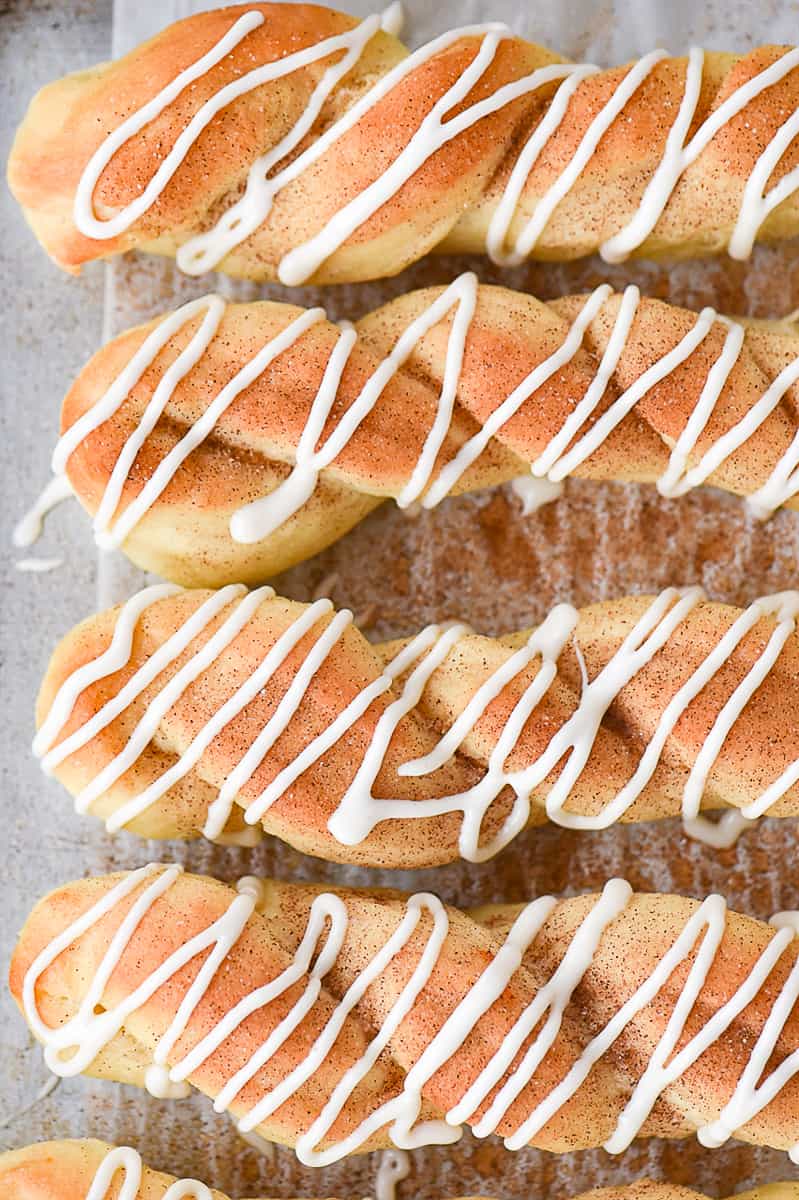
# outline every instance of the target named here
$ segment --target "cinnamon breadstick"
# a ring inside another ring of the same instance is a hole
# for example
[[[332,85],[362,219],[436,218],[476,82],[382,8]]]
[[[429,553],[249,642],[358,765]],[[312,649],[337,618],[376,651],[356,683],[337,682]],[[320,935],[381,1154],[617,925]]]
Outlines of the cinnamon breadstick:
[[[253,3],[192,16],[175,24],[119,61],[68,76],[38,93],[17,135],[9,166],[10,185],[36,235],[56,262],[74,272],[86,261],[134,249],[175,256],[183,270],[196,274],[218,267],[236,276],[296,283],[354,281],[392,275],[431,250],[489,252],[498,262],[573,258],[599,250],[611,262],[638,255],[729,252],[744,259],[756,238],[785,238],[799,232],[799,49],[767,45],[741,55],[695,50],[679,59],[655,49],[636,62],[610,69],[570,63],[492,23],[446,32],[410,55],[396,36],[401,22],[398,4],[363,22],[316,5]]]
[[[89,1200],[89,1188],[100,1172],[116,1167],[121,1171],[126,1168],[127,1174],[118,1175],[117,1179],[137,1179],[139,1184],[129,1200],[174,1200],[170,1189],[180,1182],[185,1188],[189,1182],[158,1172],[143,1164],[139,1155],[129,1147],[120,1148],[92,1139],[42,1142],[0,1155],[0,1185],[13,1200]],[[644,1180],[630,1185],[597,1189],[576,1200],[708,1200],[687,1188]],[[795,1200],[799,1195],[799,1183],[781,1183],[738,1194],[735,1200]],[[177,1193],[186,1200],[228,1200],[223,1194],[193,1180],[193,1189]],[[109,1194],[100,1188],[97,1196],[91,1196],[90,1200],[106,1200]]]
[[[459,857],[481,861],[508,844],[528,824],[548,820],[583,830],[682,814],[690,831],[722,845],[759,815],[787,816],[799,812],[799,591],[764,597],[745,610],[706,601],[700,588],[600,603],[581,611],[559,604],[538,628],[494,639],[457,624],[428,627],[409,640],[373,646],[327,599],[308,605],[234,585],[211,594],[159,585],[77,626],[57,647],[40,692],[35,750],[76,798],[76,809],[103,817],[110,832],[125,827],[145,837],[245,839],[266,830],[308,853],[333,861],[399,868],[430,866]],[[727,810],[715,827],[699,816],[700,809]]]
[[[547,302],[478,283],[467,273],[445,288],[404,295],[343,331],[325,320],[323,312],[274,303],[229,304],[210,296],[115,339],[91,359],[67,395],[54,462],[93,517],[96,537],[103,546],[121,546],[136,564],[184,584],[206,586],[231,581],[258,582],[329,545],[388,497],[433,508],[446,496],[525,476],[557,482],[567,476],[653,482],[669,497],[706,482],[744,497],[761,518],[781,505],[796,508],[799,478],[799,331],[792,321],[742,325],[707,310],[697,314],[640,296],[634,286],[617,296],[605,285],[589,296]]]
[[[468,1123],[479,1137],[498,1132],[511,1151],[529,1144],[558,1153],[599,1145],[620,1154],[636,1136],[697,1137],[709,1148],[734,1137],[799,1153],[799,940],[788,922],[777,929],[727,910],[719,895],[700,902],[669,895],[636,895],[621,879],[608,882],[601,894],[460,913],[431,895],[337,889],[245,879],[236,888],[153,863],[139,871],[69,883],[40,902],[24,927],[11,964],[10,987],[52,1070],[61,1075],[89,1074],[148,1087],[158,1095],[196,1087],[237,1120],[238,1128],[293,1147],[304,1164],[320,1166],[368,1149],[452,1143]]]

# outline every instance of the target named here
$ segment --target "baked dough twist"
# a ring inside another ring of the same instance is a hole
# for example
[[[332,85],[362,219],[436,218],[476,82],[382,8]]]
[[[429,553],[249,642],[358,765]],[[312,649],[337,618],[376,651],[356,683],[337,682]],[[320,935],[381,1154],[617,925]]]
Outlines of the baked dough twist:
[[[480,286],[468,273],[447,288],[409,293],[361,319],[356,334],[325,321],[323,312],[268,302],[226,305],[212,296],[118,337],[92,357],[65,398],[54,468],[66,472],[77,497],[95,518],[96,535],[103,545],[122,545],[133,562],[183,584],[209,586],[233,580],[255,583],[315,553],[342,535],[388,497],[432,507],[446,495],[491,486],[530,473],[553,481],[572,475],[604,480],[655,482],[669,496],[705,482],[746,497],[758,516],[799,503],[799,333],[793,321],[740,324],[640,297],[635,287],[614,296],[609,288],[546,303],[504,289]]]
[[[0,1188],[5,1187],[14,1200],[85,1200],[91,1183],[97,1170],[114,1148],[108,1144],[94,1139],[50,1141],[34,1144],[0,1155]],[[643,1180],[630,1185],[598,1189],[575,1200],[708,1200],[687,1188]],[[175,1178],[143,1165],[140,1185],[133,1200],[162,1200]],[[799,1183],[785,1183],[770,1185],[737,1195],[736,1200],[795,1200],[799,1195]],[[220,1192],[213,1190],[208,1192],[212,1200],[228,1200]]]
[[[14,1200],[86,1200],[97,1172],[116,1148],[98,1139],[61,1139],[33,1144],[0,1155],[0,1193]],[[174,1177],[141,1164],[139,1185],[133,1193],[132,1200],[172,1200],[167,1191],[176,1181]],[[120,1169],[113,1181],[113,1186],[101,1191],[98,1200],[117,1200],[121,1181],[125,1176]],[[186,1200],[229,1200],[220,1191],[208,1189],[207,1196],[201,1192],[186,1192]]]
[[[692,255],[723,250],[745,258],[757,236],[783,238],[799,232],[799,123],[799,52],[769,45],[741,55],[693,50],[688,58],[671,58],[657,50],[636,63],[607,70],[565,63],[549,51],[487,24],[443,35],[410,57],[397,38],[397,6],[359,26],[353,18],[316,6],[253,3],[196,15],[175,24],[119,61],[68,76],[38,93],[17,135],[8,170],[11,186],[39,240],[59,265],[75,271],[86,261],[134,248],[173,256],[194,274],[220,264],[233,275],[295,283],[353,281],[391,275],[431,250],[490,252],[498,260],[573,258],[600,250],[613,262],[631,253]]]
[[[39,902],[24,927],[11,962],[10,986],[52,1069],[61,1074],[85,1073],[162,1091],[169,1085],[195,1087],[236,1118],[241,1129],[293,1147],[304,1163],[319,1166],[373,1148],[453,1142],[467,1122],[480,1137],[496,1130],[511,1150],[530,1144],[555,1153],[601,1145],[618,1154],[637,1136],[684,1137],[696,1132],[705,1146],[718,1146],[731,1136],[797,1153],[799,1138],[799,1013],[799,942],[792,927],[775,928],[728,911],[718,895],[703,902],[667,895],[636,895],[619,879],[606,885],[601,895],[485,908],[470,915],[445,906],[435,897],[242,879],[237,888],[153,863],[137,872],[82,880],[61,887]]]
[[[336,614],[328,600],[308,605],[276,597],[271,589],[181,592],[165,585],[136,594],[126,605],[89,618],[67,635],[55,651],[39,695],[35,751],[77,798],[76,807],[149,838],[241,837],[260,828],[317,857],[372,866],[416,868],[464,857],[479,861],[505,845],[529,822],[552,821],[584,829],[683,814],[693,832],[700,807],[731,810],[722,819],[740,828],[749,816],[797,814],[799,803],[799,639],[796,634],[799,592],[760,599],[745,610],[706,601],[698,588],[600,603],[582,610],[559,604],[538,629],[491,639],[460,625],[432,626],[410,640],[370,646],[346,612]]]

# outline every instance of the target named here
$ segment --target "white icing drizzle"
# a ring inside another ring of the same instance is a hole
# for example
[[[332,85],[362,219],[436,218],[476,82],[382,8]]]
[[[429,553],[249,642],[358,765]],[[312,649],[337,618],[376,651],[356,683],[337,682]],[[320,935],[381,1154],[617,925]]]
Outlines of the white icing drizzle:
[[[24,573],[32,573],[36,574],[47,573],[57,569],[63,565],[64,559],[58,556],[40,558],[34,557],[20,559],[15,562],[15,569]]]
[[[255,826],[300,777],[345,736],[376,700],[404,678],[397,694],[379,716],[356,772],[329,820],[328,829],[341,845],[357,845],[381,822],[429,818],[455,812],[463,814],[458,848],[463,858],[482,862],[507,845],[528,823],[533,795],[553,776],[544,800],[547,816],[554,823],[583,830],[604,828],[622,820],[653,778],[670,735],[691,703],[722,669],[760,619],[770,616],[776,621],[762,651],[717,714],[684,784],[681,812],[688,832],[718,847],[728,846],[751,821],[765,813],[799,780],[799,758],[746,807],[725,813],[717,824],[700,818],[701,801],[712,769],[734,725],[796,631],[799,591],[760,598],[740,613],[666,705],[630,779],[597,813],[581,814],[567,807],[611,705],[670,639],[705,596],[701,588],[668,589],[654,599],[611,658],[590,682],[585,675],[577,706],[536,759],[514,771],[507,767],[528,721],[558,675],[558,659],[574,637],[579,615],[571,605],[559,604],[519,648],[483,682],[427,755],[400,765],[399,775],[424,777],[450,762],[493,701],[537,661],[538,666],[500,731],[481,780],[465,792],[415,800],[374,797],[373,788],[400,722],[418,705],[434,673],[470,630],[461,624],[427,626],[336,714],[327,728],[309,740],[260,793],[243,804],[245,823]],[[123,747],[76,796],[76,809],[85,813],[143,754],[163,719],[193,680],[212,666],[274,592],[266,587],[249,593],[236,584],[213,594],[147,658],[120,691],[63,741],[55,745],[83,689],[121,669],[130,660],[136,623],[150,605],[178,590],[163,585],[135,595],[120,612],[108,650],[65,679],[33,744],[47,772],[87,743],[141,695],[211,622],[219,621],[216,630],[153,697]],[[107,829],[115,832],[159,800],[194,767],[215,738],[258,695],[304,638],[314,637],[275,710],[226,777],[208,811],[203,833],[214,839],[223,834],[244,788],[299,710],[317,675],[353,620],[349,609],[334,614],[329,600],[320,600],[302,609],[265,654],[259,665],[197,732],[173,764],[143,790],[129,797],[106,820]],[[490,840],[483,836],[484,817],[506,787],[516,795],[510,812]]]
[[[159,323],[98,403],[85,413],[58,442],[53,457],[53,471],[63,470],[70,455],[85,437],[115,413],[156,355],[174,333],[205,308],[206,314],[197,332],[160,381],[137,426],[122,448],[94,519],[95,539],[104,549],[119,546],[142,517],[159,498],[185,460],[211,433],[219,419],[238,395],[253,383],[272,361],[291,346],[313,325],[325,316],[321,308],[306,310],[260,350],[217,394],[204,412],[162,460],[141,491],[112,526],[111,522],[120,500],[125,481],[141,447],[161,416],[178,383],[195,365],[210,343],[224,314],[225,302],[213,295],[189,303]]]
[[[735,89],[703,122],[686,145],[685,140],[695,117],[703,77],[704,51],[693,47],[689,54],[683,100],[666,142],[664,156],[648,185],[635,215],[626,228],[603,244],[599,252],[607,262],[621,262],[637,249],[653,231],[683,173],[709,145],[715,135],[754,99],[799,66],[799,48],[789,50],[769,66]],[[749,257],[758,232],[768,215],[799,188],[799,170],[795,169],[789,173],[766,194],[765,189],[771,176],[799,131],[799,112],[794,111],[782,125],[759,158],[747,181],[728,249],[731,257],[742,260]]]
[[[254,875],[249,875],[241,877],[237,882],[236,887],[237,891],[241,894],[250,896],[254,902],[255,910],[259,911],[263,908],[267,895],[267,888],[266,881]]]
[[[450,932],[447,911],[435,896],[423,893],[406,898],[404,915],[361,972],[354,977],[305,1055],[275,1086],[244,1111],[238,1122],[244,1132],[256,1128],[297,1092],[327,1060],[344,1025],[366,993],[408,943],[426,913],[428,932],[411,974],[361,1055],[319,1099],[319,1114],[297,1134],[296,1149],[301,1162],[320,1167],[358,1150],[371,1136],[386,1128],[398,1149],[453,1142],[461,1135],[461,1125],[492,1099],[472,1128],[479,1138],[496,1131],[552,1049],[575,991],[593,964],[605,931],[628,908],[633,891],[623,880],[611,880],[578,926],[559,964],[524,1009],[477,1077],[454,1101],[443,1121],[419,1122],[423,1092],[432,1078],[460,1050],[484,1015],[501,999],[558,903],[553,897],[538,898],[520,911],[503,943],[407,1070],[401,1093],[375,1106],[351,1134],[321,1150],[317,1148],[412,1009],[436,967]],[[154,1057],[178,1083],[190,1078],[249,1016],[301,984],[300,997],[246,1062],[221,1088],[213,1105],[218,1112],[231,1108],[243,1088],[289,1039],[314,1007],[346,937],[349,921],[346,902],[332,893],[314,898],[300,945],[286,969],[236,1002],[179,1060],[174,1050],[212,981],[247,924],[257,900],[248,888],[233,897],[224,914],[183,943],[112,1008],[100,1008],[107,982],[150,907],[174,885],[182,868],[152,864],[126,876],[39,953],[23,979],[23,1006],[32,1031],[43,1044],[48,1067],[64,1076],[84,1071],[134,1014],[188,962],[208,952],[165,1032],[157,1039]],[[699,905],[647,977],[585,1045],[567,1071],[504,1140],[512,1151],[528,1144],[578,1091],[597,1062],[612,1049],[632,1021],[653,1002],[681,964],[690,964],[673,1010],[604,1147],[611,1153],[621,1153],[640,1132],[659,1097],[727,1033],[735,1019],[758,997],[794,937],[793,928],[778,928],[737,989],[677,1051],[727,929],[725,901],[716,894]],[[720,1145],[759,1114],[799,1071],[799,1049],[768,1073],[765,1068],[799,996],[799,961],[792,967],[753,1040],[735,1039],[736,1052],[747,1058],[732,1092],[717,1118],[697,1131],[704,1146]],[[55,1029],[42,1021],[36,999],[36,986],[54,960],[124,901],[126,909],[76,1012]]]
[[[558,204],[569,192],[593,156],[601,139],[658,62],[667,56],[664,50],[655,50],[631,66],[626,76],[589,126],[565,169],[536,204],[510,255],[503,253],[502,246],[532,165],[551,134],[536,137],[540,129],[534,131],[512,173],[507,191],[492,220],[487,240],[487,247],[494,261],[515,263],[523,261],[533,250]],[[557,107],[558,120],[552,132],[560,126],[570,97],[576,86],[566,91]],[[588,68],[583,74],[594,74],[594,69]]]
[[[480,46],[472,61],[444,94],[435,103],[409,141],[386,171],[334,214],[317,234],[285,255],[278,266],[278,277],[284,285],[295,286],[306,282],[338,248],[388,201],[441,147],[488,115],[556,80],[581,70],[579,66],[561,63],[543,67],[516,81],[504,85],[490,96],[461,110],[457,116],[444,120],[479,84],[494,59],[501,41],[511,33],[504,25],[485,24],[463,27],[443,35],[411,54],[374,86],[329,132],[338,136],[350,127],[397,83],[419,65],[464,37],[481,37]]]
[[[130,1147],[115,1147],[108,1152],[100,1164],[84,1200],[108,1200],[112,1194],[119,1200],[137,1200],[143,1177],[143,1162],[138,1152]],[[163,1194],[162,1200],[213,1200],[212,1191],[204,1184],[194,1179],[182,1179],[171,1184]],[[123,1174],[120,1188],[112,1192],[112,1185],[119,1184],[119,1173]]]
[[[603,137],[667,53],[656,49],[633,64],[588,127],[571,159],[537,203],[510,251],[504,246],[528,179],[545,145],[560,129],[575,91],[583,80],[599,70],[590,64],[551,64],[498,88],[494,93],[450,116],[482,81],[503,40],[514,35],[504,24],[488,23],[468,26],[445,33],[404,58],[288,164],[278,167],[310,133],[332,91],[357,62],[378,29],[397,34],[402,20],[398,3],[378,17],[373,15],[351,30],[257,67],[220,88],[197,110],[140,195],[112,216],[97,217],[93,199],[98,180],[117,151],[167,108],[191,84],[215,67],[264,21],[256,10],[242,15],[209,50],[103,140],[84,170],[75,193],[73,217],[77,228],[88,237],[105,240],[122,234],[155,203],[209,122],[230,103],[255,89],[336,54],[341,56],[324,71],[301,115],[280,141],[252,162],[243,193],[208,231],[192,238],[176,253],[180,268],[193,275],[212,269],[267,219],[276,195],[300,175],[413,71],[463,38],[480,39],[474,57],[426,115],[387,169],[339,208],[319,232],[284,255],[277,270],[281,283],[301,285],[452,139],[487,116],[549,84],[561,81],[545,112],[519,154],[490,223],[486,246],[494,261],[518,263],[533,251],[555,209],[590,163]],[[693,47],[688,57],[683,97],[659,162],[630,221],[599,248],[606,261],[620,262],[644,243],[655,228],[682,176],[720,130],[758,96],[799,66],[799,49],[790,50],[731,93],[686,141],[697,112],[704,69],[704,51]],[[799,132],[799,111],[790,113],[757,161],[746,182],[728,250],[734,258],[747,258],[761,226],[772,211],[799,188],[799,168],[793,169],[767,191],[770,178]]]
[[[81,693],[95,682],[111,675],[125,666],[130,659],[136,625],[141,614],[157,600],[180,593],[176,585],[162,584],[144,589],[137,593],[124,604],[116,618],[112,639],[107,649],[97,658],[88,662],[68,676],[57,692],[44,721],[34,737],[32,748],[36,756],[43,756],[58,737],[68,720]],[[50,763],[45,759],[42,764],[45,770],[50,769]],[[90,731],[86,740],[94,735]],[[193,636],[194,630],[188,631]]]
[[[45,517],[58,505],[73,495],[72,487],[65,475],[59,474],[50,480],[38,498],[13,529],[12,538],[15,547],[26,548],[34,544],[42,534]]]
[[[331,464],[375,406],[387,385],[402,367],[424,335],[454,309],[443,380],[436,415],[410,479],[396,499],[400,507],[407,507],[420,500],[434,470],[437,457],[449,429],[461,372],[466,339],[477,301],[477,277],[470,272],[457,277],[403,332],[392,350],[379,364],[365,384],[357,398],[319,449],[314,449],[334,406],[343,372],[358,335],[352,329],[343,330],[330,358],[298,445],[291,474],[271,493],[238,510],[230,521],[231,537],[242,543],[254,543],[285,523],[313,493],[321,470]]]
[[[254,11],[241,16],[211,50],[182,72],[171,83],[109,135],[93,155],[83,173],[76,191],[73,216],[78,229],[90,238],[107,239],[119,236],[144,214],[160,196],[194,143],[213,118],[234,100],[267,83],[283,77],[341,51],[345,52],[336,64],[325,71],[299,121],[273,149],[254,163],[248,179],[248,198],[256,199],[263,210],[263,218],[268,213],[274,193],[292,177],[291,168],[281,173],[280,183],[266,178],[266,174],[281,158],[293,151],[312,126],[325,101],[341,79],[355,65],[369,40],[379,28],[398,32],[401,15],[400,5],[392,4],[380,18],[371,16],[347,33],[330,38],[252,70],[219,90],[196,112],[140,196],[110,218],[98,219],[93,210],[93,195],[100,176],[117,151],[151,121],[159,116],[185,89],[224,59],[249,33],[263,24],[263,14]],[[223,241],[232,236],[234,246],[250,232],[240,206],[226,215],[216,233]],[[198,250],[187,247],[184,256],[190,264]],[[196,269],[201,273],[207,266],[199,265]]]
[[[236,510],[229,521],[232,540],[246,545],[263,540],[293,517],[311,497],[321,473],[342,453],[422,339],[437,324],[452,314],[442,384],[433,419],[409,479],[396,498],[400,507],[435,507],[450,493],[509,420],[581,350],[585,333],[613,294],[609,285],[601,285],[588,297],[560,345],[513,389],[449,461],[436,467],[452,421],[468,335],[477,304],[477,276],[467,272],[457,278],[405,328],[326,439],[318,445],[335,406],[343,374],[358,336],[351,326],[342,328],[329,358],[296,448],[290,474],[274,491]],[[678,496],[706,482],[767,420],[799,377],[799,355],[780,372],[746,414],[709,444],[693,467],[689,465],[741,354],[745,336],[743,327],[705,307],[680,342],[645,370],[591,425],[629,339],[641,298],[637,287],[630,285],[623,293],[605,351],[586,391],[531,466],[532,477],[551,489],[581,466],[652,389],[690,358],[719,322],[727,330],[722,349],[710,369],[694,409],[673,448],[658,487],[664,496]],[[60,439],[53,456],[53,471],[64,472],[70,456],[86,437],[114,415],[170,338],[204,312],[199,328],[161,378],[138,423],[121,450],[94,519],[95,538],[102,547],[118,547],[164,491],[190,453],[208,437],[229,405],[277,358],[326,316],[320,307],[305,311],[270,340],[209,401],[207,409],[166,455],[133,501],[115,518],[125,482],[145,440],[153,430],[179,384],[210,346],[224,314],[224,301],[212,295],[188,303],[158,323],[105,393]],[[799,430],[763,485],[746,500],[756,517],[765,518],[799,492]]]

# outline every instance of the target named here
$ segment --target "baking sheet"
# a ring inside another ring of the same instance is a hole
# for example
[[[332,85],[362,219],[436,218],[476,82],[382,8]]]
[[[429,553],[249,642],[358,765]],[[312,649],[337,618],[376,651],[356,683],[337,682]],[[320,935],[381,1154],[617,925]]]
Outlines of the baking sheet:
[[[585,834],[559,829],[531,830],[491,863],[396,875],[327,866],[270,841],[254,851],[108,838],[98,825],[78,819],[59,784],[41,778],[27,751],[34,690],[55,637],[95,605],[127,596],[144,578],[118,555],[95,557],[86,523],[73,505],[53,515],[40,553],[65,552],[69,566],[45,577],[7,575],[3,622],[9,673],[2,760],[8,852],[1,951],[6,961],[17,928],[37,895],[63,879],[169,858],[231,880],[244,873],[432,888],[454,903],[468,904],[598,888],[610,875],[624,875],[637,887],[701,895],[720,889],[734,906],[762,917],[799,904],[794,855],[797,821],[765,821],[721,854],[686,840],[677,822]],[[414,519],[387,505],[336,546],[276,580],[278,590],[302,600],[323,593],[358,613],[376,637],[400,635],[431,621],[459,615],[481,630],[498,632],[535,622],[558,600],[581,602],[700,581],[714,598],[742,604],[765,592],[797,585],[799,514],[781,514],[764,527],[751,521],[738,501],[711,490],[666,502],[648,488],[573,482],[559,501],[526,518],[509,488],[454,500]],[[237,297],[259,294],[325,304],[333,318],[353,317],[416,285],[448,282],[463,268],[545,297],[593,286],[604,278],[697,308],[710,302],[723,311],[779,316],[799,306],[799,245],[757,250],[751,262],[607,267],[597,261],[501,271],[482,260],[429,259],[389,282],[333,289],[254,288],[217,279],[184,280],[169,263],[133,258],[66,282],[44,263],[17,215],[12,216],[20,263],[37,259],[18,282],[19,305],[1,315],[27,373],[7,380],[8,514],[17,516],[23,493],[33,493],[55,432],[57,398],[100,335],[100,288],[104,290],[104,336],[212,288]],[[180,1102],[158,1101],[130,1089],[83,1079],[69,1081],[21,1115],[47,1078],[39,1053],[6,996],[2,1007],[0,1141],[11,1147],[42,1137],[96,1135],[136,1145],[150,1162],[175,1173],[194,1174],[233,1194],[364,1196],[373,1190],[376,1161],[364,1156],[319,1172],[299,1167],[290,1151],[266,1157],[244,1144],[224,1117],[215,1117],[201,1096]],[[414,46],[453,25],[494,18],[571,56],[611,65],[661,44],[679,52],[695,41],[716,48],[745,48],[763,40],[795,41],[799,4],[670,0],[561,0],[556,4],[487,0],[451,3],[408,0],[405,37]],[[644,1142],[617,1159],[599,1151],[554,1158],[531,1150],[510,1156],[494,1138],[481,1143],[467,1137],[459,1146],[413,1154],[413,1173],[397,1194],[422,1200],[473,1192],[540,1200],[649,1175],[722,1195],[741,1187],[799,1176],[784,1154],[732,1144],[712,1153],[693,1142]],[[109,4],[64,3],[77,26],[57,20],[60,5],[34,0],[28,13],[31,52],[41,79],[107,55],[112,35]],[[182,0],[116,0],[113,11],[113,53],[121,53],[168,22],[200,7]],[[30,72],[10,63],[17,89],[31,89]],[[349,0],[348,10],[363,16],[374,7],[368,0]],[[95,53],[87,57],[81,30],[87,27]]]

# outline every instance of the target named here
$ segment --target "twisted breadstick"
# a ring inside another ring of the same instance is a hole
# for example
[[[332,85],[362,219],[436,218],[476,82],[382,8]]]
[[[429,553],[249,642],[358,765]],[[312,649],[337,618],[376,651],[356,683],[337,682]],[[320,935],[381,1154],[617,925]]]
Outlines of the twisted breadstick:
[[[324,312],[271,303],[234,305],[210,296],[112,341],[89,362],[66,397],[54,463],[94,518],[96,536],[103,545],[121,545],[136,564],[187,585],[208,585],[233,580],[256,582],[314,553],[335,540],[387,497],[432,507],[448,494],[483,488],[528,473],[555,481],[569,474],[599,479],[655,481],[665,495],[677,495],[705,481],[746,497],[761,517],[783,504],[796,508],[799,485],[799,333],[792,322],[739,325],[708,311],[696,314],[639,296],[635,287],[615,296],[604,286],[590,296],[549,302],[477,283],[468,273],[448,287],[403,296],[343,332],[324,320]]]
[[[42,1142],[0,1155],[0,1193],[9,1200],[229,1200],[226,1196],[195,1179],[178,1179],[149,1168],[134,1148],[114,1146],[94,1139]],[[401,1155],[386,1155],[377,1172],[375,1200],[396,1200],[395,1183],[406,1174],[404,1170],[385,1172],[384,1167],[398,1167]],[[636,1200],[640,1195],[649,1198],[650,1184],[644,1181],[618,1193],[620,1200]],[[665,1200],[678,1199],[693,1200],[693,1193],[660,1189],[650,1200]],[[793,1191],[786,1191],[774,1200],[793,1200]]]
[[[799,232],[799,50],[767,45],[742,56],[693,50],[686,60],[655,51],[634,64],[609,70],[564,63],[547,50],[512,36],[505,26],[475,25],[443,35],[410,56],[394,35],[401,24],[397,5],[361,23],[325,8],[255,3],[193,16],[174,25],[118,62],[66,77],[39,92],[17,136],[8,170],[12,188],[41,243],[65,269],[133,248],[174,256],[184,270],[196,274],[219,265],[233,275],[291,283],[361,280],[394,274],[432,249],[491,253],[497,261],[573,258],[599,250],[613,262],[634,254],[695,254],[722,250],[743,259],[758,236],[780,238]]]
[[[609,882],[600,895],[484,909],[471,916],[444,906],[436,897],[242,880],[236,890],[205,877],[183,875],[180,867],[153,864],[138,871],[67,884],[39,903],[24,927],[11,964],[10,987],[52,1070],[61,1075],[86,1073],[148,1087],[159,1095],[196,1087],[237,1119],[239,1128],[294,1147],[304,1164],[320,1166],[367,1149],[451,1143],[467,1122],[479,1137],[497,1131],[511,1150],[531,1144],[557,1153],[599,1145],[618,1154],[637,1136],[685,1137],[694,1132],[710,1148],[734,1136],[799,1154],[799,944],[789,922],[777,929],[727,911],[719,895],[700,902],[667,895],[635,895],[623,880]]]
[[[796,635],[799,592],[766,597],[744,611],[706,601],[698,588],[602,603],[581,611],[559,604],[538,629],[491,640],[462,625],[430,626],[410,641],[371,646],[353,625],[351,612],[334,613],[329,600],[305,605],[234,585],[217,593],[187,592],[162,584],[76,627],[57,647],[39,695],[35,751],[76,797],[76,808],[147,837],[241,837],[262,828],[314,856],[375,866],[417,868],[462,857],[482,861],[510,842],[526,824],[548,819],[583,830],[683,813],[690,831],[723,844],[754,816],[795,814],[799,808],[799,641]],[[719,828],[696,818],[701,808],[729,808]]]
[[[99,1171],[107,1171],[119,1163],[128,1172],[116,1178],[138,1179],[138,1185],[128,1200],[218,1200],[228,1200],[220,1193],[194,1181],[192,1189],[170,1194],[170,1189],[180,1182],[185,1190],[189,1183],[153,1170],[141,1162],[140,1156],[133,1149],[115,1147],[95,1139],[42,1142],[0,1155],[0,1185],[13,1200],[106,1200],[107,1194],[100,1187],[97,1196],[88,1192]],[[708,1200],[687,1188],[643,1180],[630,1185],[598,1189],[575,1200]],[[739,1194],[735,1200],[798,1200],[799,1184],[785,1182]]]
[[[34,1144],[0,1155],[0,1193],[14,1200],[110,1200],[118,1195],[125,1200],[228,1200],[224,1195],[197,1182],[190,1189],[187,1181],[180,1181],[183,1186],[180,1190],[174,1177],[153,1170],[144,1164],[137,1152],[129,1148],[118,1148],[94,1139],[58,1140]],[[130,1191],[126,1194],[112,1189],[112,1181],[118,1190],[123,1179]]]

